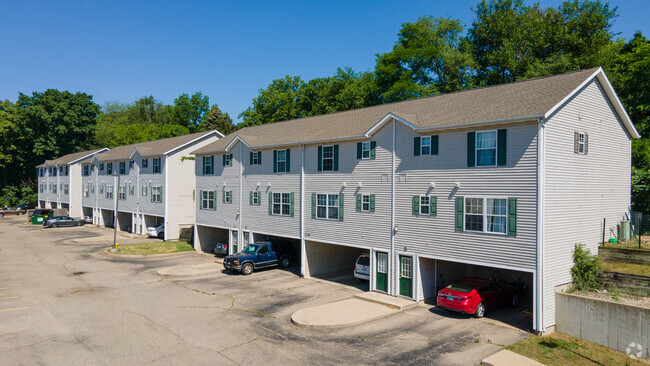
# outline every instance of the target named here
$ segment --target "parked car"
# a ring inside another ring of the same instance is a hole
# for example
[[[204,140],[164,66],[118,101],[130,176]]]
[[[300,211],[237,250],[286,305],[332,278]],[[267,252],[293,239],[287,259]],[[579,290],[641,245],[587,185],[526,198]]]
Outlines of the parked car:
[[[85,216],[84,219],[85,223],[90,223],[91,225],[93,221],[93,217],[91,216]]]
[[[213,249],[214,254],[227,255],[228,255],[228,244],[226,243],[217,243],[214,250]]]
[[[255,269],[274,266],[279,266],[283,268],[289,267],[292,255],[292,248],[291,243],[280,240],[271,242],[266,241],[249,244],[242,252],[224,257],[223,264],[225,269],[242,273],[244,275],[250,275]]]
[[[45,221],[43,225],[45,227],[49,227],[54,228],[68,226],[80,226],[84,225],[84,221],[80,219],[67,216],[56,216]]]
[[[24,214],[24,212],[18,211],[16,208],[12,207],[5,207],[0,210],[0,218],[5,216],[14,215],[20,215]]]
[[[161,239],[164,239],[164,229],[165,225],[164,224],[160,224],[160,225],[153,227],[148,227],[147,230],[147,235],[150,237],[157,237]]]
[[[502,283],[500,281],[488,279],[464,278],[453,283],[439,291],[437,299],[437,306],[450,310],[473,315],[478,318],[483,317],[487,311],[491,311],[509,305],[514,307],[519,304],[520,294],[517,287]]]
[[[36,208],[35,205],[31,204],[23,204],[19,205],[15,208],[18,210],[26,211],[27,210],[34,209]]]
[[[354,274],[355,277],[361,280],[366,280],[366,281],[370,280],[370,259],[369,254],[365,253],[360,255],[357,259],[355,263]]]

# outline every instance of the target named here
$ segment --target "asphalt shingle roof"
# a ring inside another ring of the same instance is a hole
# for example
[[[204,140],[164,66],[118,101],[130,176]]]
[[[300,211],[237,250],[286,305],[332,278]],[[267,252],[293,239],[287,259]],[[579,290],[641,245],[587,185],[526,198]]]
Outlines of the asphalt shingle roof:
[[[142,156],[155,156],[162,155],[166,152],[203,136],[213,133],[213,131],[205,131],[207,132],[202,132],[169,138],[127,145],[118,146],[109,151],[96,155],[96,158],[100,161],[127,160],[135,147]]]
[[[99,151],[103,150],[105,148],[100,148],[102,149],[97,149],[68,154],[53,160],[46,160],[45,163],[36,167],[46,167],[63,166],[87,156],[90,156]]]

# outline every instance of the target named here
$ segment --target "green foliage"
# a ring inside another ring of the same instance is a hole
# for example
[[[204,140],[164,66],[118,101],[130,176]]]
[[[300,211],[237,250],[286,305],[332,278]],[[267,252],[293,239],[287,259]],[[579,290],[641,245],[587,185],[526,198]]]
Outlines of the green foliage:
[[[197,92],[190,96],[187,94],[182,94],[174,100],[174,105],[171,109],[170,119],[173,124],[175,124],[186,127],[191,132],[196,132],[201,124],[204,117],[209,110],[209,100],[208,96],[204,96],[201,92]]]
[[[574,289],[584,291],[595,289],[602,287],[602,281],[599,275],[599,271],[602,263],[598,255],[593,255],[581,244],[577,244],[574,249],[573,256],[574,265],[571,270],[571,272],[573,279],[572,285]]]
[[[260,95],[253,100],[253,106],[248,108],[238,116],[243,119],[241,126],[244,127],[258,125],[304,117],[303,110],[299,104],[299,97],[301,89],[305,84],[299,76],[292,77],[287,75],[282,79],[276,79],[265,89],[260,89]]]
[[[614,291],[614,293],[612,295],[612,299],[615,301],[619,302],[621,299],[619,291]]]
[[[14,186],[9,186],[3,188],[0,192],[0,207],[13,207],[17,206],[19,201],[20,201],[19,192],[18,188]]]
[[[634,168],[633,167],[631,181],[632,185],[631,190],[632,210],[642,212],[650,212],[650,171],[646,169]]]
[[[234,125],[233,122],[228,113],[223,113],[216,104],[215,104],[208,113],[205,117],[200,129],[204,131],[217,130],[225,136],[237,130],[237,126]]]

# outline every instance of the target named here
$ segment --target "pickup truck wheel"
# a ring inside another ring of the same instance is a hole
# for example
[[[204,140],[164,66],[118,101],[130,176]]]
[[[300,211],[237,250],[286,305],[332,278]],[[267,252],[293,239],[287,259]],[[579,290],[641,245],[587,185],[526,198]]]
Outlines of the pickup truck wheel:
[[[250,263],[246,263],[242,265],[241,273],[244,275],[250,275],[253,271],[253,265]]]
[[[290,264],[290,259],[287,257],[282,257],[280,261],[280,267],[283,268],[288,268]]]

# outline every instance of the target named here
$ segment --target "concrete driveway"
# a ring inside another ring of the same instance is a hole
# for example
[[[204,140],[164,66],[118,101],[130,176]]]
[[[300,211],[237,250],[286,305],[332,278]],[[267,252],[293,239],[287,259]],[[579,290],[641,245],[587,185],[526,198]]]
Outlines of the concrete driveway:
[[[0,350],[4,364],[114,365],[119,364],[302,364],[411,364],[474,365],[503,346],[527,337],[525,333],[478,319],[449,317],[430,311],[430,305],[419,306],[390,317],[350,328],[324,329],[299,328],[290,323],[291,314],[303,308],[349,298],[360,291],[354,288],[300,278],[294,271],[274,269],[257,271],[250,276],[221,273],[189,278],[164,278],[155,274],[156,270],[175,265],[212,262],[214,258],[205,254],[190,253],[152,258],[129,258],[108,256],[100,253],[113,241],[109,230],[89,227],[49,229],[24,224],[22,220],[3,218],[0,223]],[[147,240],[124,238],[121,243]],[[111,238],[103,243],[101,237]]]

